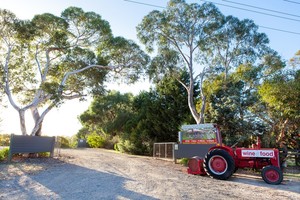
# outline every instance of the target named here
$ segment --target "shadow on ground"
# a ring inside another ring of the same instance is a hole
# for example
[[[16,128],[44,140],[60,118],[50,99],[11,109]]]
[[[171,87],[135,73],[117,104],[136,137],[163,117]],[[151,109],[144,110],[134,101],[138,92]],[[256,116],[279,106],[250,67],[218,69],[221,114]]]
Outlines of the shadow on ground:
[[[25,174],[9,180],[0,180],[0,199],[40,199],[85,199],[130,199],[135,200],[139,199],[154,200],[155,198],[126,189],[126,183],[132,181],[132,180],[118,175],[89,169],[72,164],[65,163],[49,170],[43,171],[35,175],[31,175]]]
[[[260,175],[261,174],[249,173],[244,173],[239,171],[233,175],[229,180],[230,181],[242,183],[250,185],[263,187],[267,188],[271,188],[279,190],[289,191],[293,192],[298,193],[300,194],[300,179],[296,179],[289,177],[284,176],[284,178],[281,184],[277,185],[274,185],[268,184],[265,182],[264,181]]]

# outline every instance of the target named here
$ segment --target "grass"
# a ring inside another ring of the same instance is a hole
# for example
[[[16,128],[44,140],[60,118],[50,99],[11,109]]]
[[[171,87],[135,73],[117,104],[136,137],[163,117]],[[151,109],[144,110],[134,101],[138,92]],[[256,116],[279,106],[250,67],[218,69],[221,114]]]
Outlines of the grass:
[[[1,150],[0,151],[0,161],[1,161],[5,160],[8,156],[9,152],[9,148],[5,148]]]

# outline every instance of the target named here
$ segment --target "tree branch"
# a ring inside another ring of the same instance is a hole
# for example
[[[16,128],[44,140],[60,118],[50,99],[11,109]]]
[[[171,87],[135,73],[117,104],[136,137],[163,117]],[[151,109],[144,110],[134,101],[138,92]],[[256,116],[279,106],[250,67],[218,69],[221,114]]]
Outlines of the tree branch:
[[[63,78],[61,82],[60,87],[63,87],[65,85],[66,81],[70,75],[76,74],[84,71],[91,68],[95,68],[93,67],[102,69],[111,70],[115,69],[117,68],[113,66],[109,66],[95,65],[90,65],[88,66],[87,66],[83,68],[69,72],[66,73]]]
[[[17,105],[14,101],[12,97],[11,91],[9,85],[9,75],[8,64],[10,59],[10,55],[12,50],[12,47],[10,46],[8,46],[8,50],[5,62],[4,69],[4,79],[5,85],[4,89],[6,94],[7,94],[10,104],[18,111],[20,111],[20,107],[18,106]]]

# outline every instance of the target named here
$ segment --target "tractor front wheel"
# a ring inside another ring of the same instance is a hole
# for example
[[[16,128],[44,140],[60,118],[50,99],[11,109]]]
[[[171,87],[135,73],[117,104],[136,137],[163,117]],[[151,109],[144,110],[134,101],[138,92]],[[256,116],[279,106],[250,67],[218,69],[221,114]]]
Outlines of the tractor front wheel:
[[[234,160],[230,154],[226,151],[221,149],[215,149],[209,152],[208,152],[204,160],[204,168],[207,174],[213,178],[224,180],[228,179],[233,173],[235,169],[235,165]]]
[[[269,165],[269,166],[264,167],[261,173],[262,173],[262,177],[263,179],[266,183],[276,185],[281,183],[283,179],[283,172],[277,167]]]

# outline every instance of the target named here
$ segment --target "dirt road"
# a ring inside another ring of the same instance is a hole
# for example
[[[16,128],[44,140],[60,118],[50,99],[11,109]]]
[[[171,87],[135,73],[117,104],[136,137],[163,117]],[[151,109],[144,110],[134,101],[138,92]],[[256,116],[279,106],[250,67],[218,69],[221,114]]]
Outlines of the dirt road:
[[[46,160],[42,162],[30,161],[14,163],[10,165],[0,165],[0,199],[73,199],[131,199],[135,200],[154,199],[229,199],[273,199],[271,200],[280,199],[300,199],[300,180],[285,177],[283,183],[279,185],[268,185],[262,180],[260,176],[240,174],[238,173],[228,180],[224,181],[212,179],[206,176],[199,176],[189,175],[185,172],[185,168],[178,164],[172,162],[153,159],[153,158],[128,155],[100,149],[81,149],[73,150],[63,149],[61,152],[62,157],[60,160],[54,159]]]

